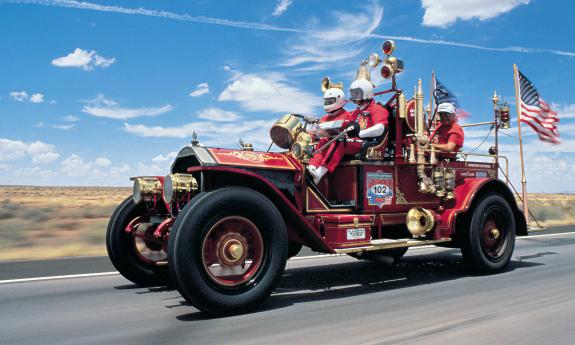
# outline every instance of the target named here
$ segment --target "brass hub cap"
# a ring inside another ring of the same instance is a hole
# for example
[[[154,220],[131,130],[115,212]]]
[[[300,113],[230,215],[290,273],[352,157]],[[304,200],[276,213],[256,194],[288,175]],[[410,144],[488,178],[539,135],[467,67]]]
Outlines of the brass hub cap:
[[[248,219],[237,216],[230,216],[217,221],[207,233],[203,241],[202,250],[202,257],[205,270],[211,280],[219,285],[226,287],[232,287],[247,283],[251,280],[258,271],[262,265],[264,249],[264,243],[260,232],[256,225]]]
[[[500,237],[500,232],[497,228],[493,228],[490,233],[490,234],[492,238],[497,239]]]

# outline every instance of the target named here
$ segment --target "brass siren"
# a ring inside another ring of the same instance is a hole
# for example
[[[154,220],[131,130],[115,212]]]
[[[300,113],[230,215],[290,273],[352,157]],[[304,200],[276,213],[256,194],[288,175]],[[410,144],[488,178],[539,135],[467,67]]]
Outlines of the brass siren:
[[[424,235],[435,227],[435,215],[433,211],[420,207],[412,207],[408,212],[406,218],[406,224],[409,231],[414,237],[419,237]]]
[[[326,77],[323,78],[321,82],[321,89],[324,94],[328,89],[333,88],[337,88],[343,90],[344,86],[342,82],[331,82],[330,78],[326,76]]]

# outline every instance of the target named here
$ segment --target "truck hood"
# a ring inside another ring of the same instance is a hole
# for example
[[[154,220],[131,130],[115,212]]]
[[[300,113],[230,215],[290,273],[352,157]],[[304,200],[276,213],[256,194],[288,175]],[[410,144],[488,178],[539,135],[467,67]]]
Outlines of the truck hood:
[[[172,173],[181,172],[186,172],[189,167],[201,165],[206,166],[222,165],[226,166],[281,170],[289,170],[293,171],[297,169],[286,153],[250,151],[218,148],[209,148],[198,146],[188,145],[181,149],[172,165],[171,170]]]

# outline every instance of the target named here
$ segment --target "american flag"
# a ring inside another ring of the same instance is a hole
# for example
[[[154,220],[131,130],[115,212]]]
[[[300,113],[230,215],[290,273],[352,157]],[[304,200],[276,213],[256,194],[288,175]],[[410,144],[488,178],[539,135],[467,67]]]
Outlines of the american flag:
[[[469,113],[464,110],[460,107],[457,99],[455,95],[443,84],[435,77],[436,88],[442,90],[447,94],[437,93],[437,104],[446,103],[451,103],[455,107],[456,111],[456,116],[459,118],[465,118],[469,116]]]
[[[557,125],[559,121],[557,114],[540,96],[537,90],[531,81],[518,70],[519,86],[519,90],[521,101],[521,114],[520,121],[530,126],[538,135],[542,141],[548,142],[556,144],[560,143]]]

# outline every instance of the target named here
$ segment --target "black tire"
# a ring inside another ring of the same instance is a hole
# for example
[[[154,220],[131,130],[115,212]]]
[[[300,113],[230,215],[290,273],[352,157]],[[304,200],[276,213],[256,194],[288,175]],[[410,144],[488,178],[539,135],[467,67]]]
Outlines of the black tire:
[[[291,258],[297,255],[301,250],[303,246],[301,243],[293,242],[294,241],[289,241],[288,246],[288,258]]]
[[[251,189],[240,187],[228,187],[206,193],[198,202],[188,205],[182,210],[174,225],[174,236],[170,236],[168,260],[173,279],[177,281],[178,290],[187,301],[204,312],[215,315],[226,315],[242,313],[255,309],[262,305],[271,293],[283,274],[288,255],[287,234],[285,224],[279,211],[265,196]],[[231,218],[241,218],[254,226],[261,239],[261,259],[257,270],[244,282],[235,286],[224,286],[215,281],[206,268],[203,254],[204,244],[213,229],[221,222]]]
[[[396,263],[403,257],[408,250],[408,247],[402,247],[379,251],[372,251],[356,253],[348,254],[356,259],[392,265]]]
[[[171,280],[172,286],[179,290],[180,289],[177,278],[176,272],[171,264],[169,264],[175,260],[173,257],[174,251],[170,249],[173,248],[175,241],[177,231],[181,222],[182,216],[184,214],[195,204],[201,200],[206,196],[207,192],[201,192],[195,196],[180,210],[172,227],[170,230],[170,234],[168,240],[168,265],[169,273]]]
[[[511,259],[514,250],[515,242],[515,223],[514,214],[508,202],[501,195],[492,193],[482,197],[472,211],[471,218],[469,222],[469,228],[463,233],[461,247],[464,260],[471,269],[477,273],[484,274],[494,273],[503,270],[508,264]]]
[[[157,265],[142,261],[138,256],[134,244],[134,237],[124,231],[129,222],[137,216],[145,213],[145,208],[134,203],[131,196],[122,202],[115,210],[107,226],[106,244],[108,255],[112,263],[122,276],[136,284],[144,286],[163,285],[169,283],[169,273],[166,265]]]

